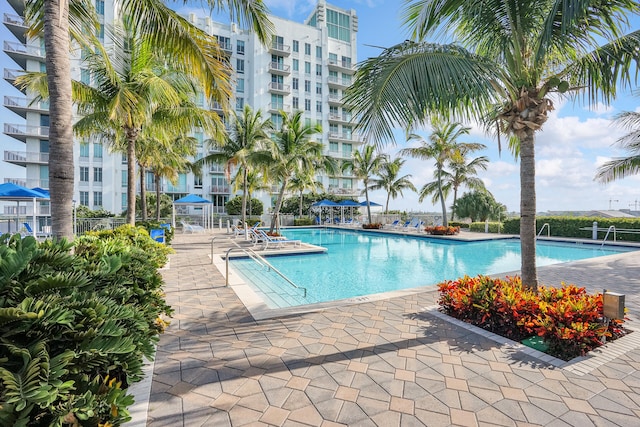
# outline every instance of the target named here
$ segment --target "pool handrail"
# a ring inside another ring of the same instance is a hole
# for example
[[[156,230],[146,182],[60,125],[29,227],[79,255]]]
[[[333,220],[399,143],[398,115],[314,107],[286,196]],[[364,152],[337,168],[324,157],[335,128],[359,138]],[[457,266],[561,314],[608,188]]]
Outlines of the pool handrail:
[[[307,297],[307,289],[304,287],[298,286],[282,273],[272,265],[263,257],[258,254],[250,248],[232,247],[226,252],[225,259],[226,275],[225,282],[225,286],[229,286],[229,254],[235,250],[239,250],[243,252],[251,259],[255,261],[262,266],[268,269],[272,270],[288,283],[295,288],[303,290],[303,297]]]
[[[545,228],[546,226],[547,230],[547,237],[550,237],[550,227],[549,223],[544,223],[542,227],[538,233],[536,237],[536,239],[540,236]]]

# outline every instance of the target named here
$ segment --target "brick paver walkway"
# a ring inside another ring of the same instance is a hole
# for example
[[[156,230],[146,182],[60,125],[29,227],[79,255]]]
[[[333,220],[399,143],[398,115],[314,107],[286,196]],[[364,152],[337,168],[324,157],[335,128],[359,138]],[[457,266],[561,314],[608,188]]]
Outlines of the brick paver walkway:
[[[173,246],[176,252],[164,273],[168,301],[175,309],[175,317],[158,345],[148,416],[148,426],[324,426],[530,426],[640,426],[640,351],[628,351],[584,375],[553,367],[519,351],[444,320],[423,309],[436,304],[434,291],[275,319],[255,321],[210,262],[208,235],[178,235]],[[542,282],[557,284],[561,279],[598,289],[606,288],[625,292],[633,313],[638,311],[640,268],[637,253],[540,269]]]

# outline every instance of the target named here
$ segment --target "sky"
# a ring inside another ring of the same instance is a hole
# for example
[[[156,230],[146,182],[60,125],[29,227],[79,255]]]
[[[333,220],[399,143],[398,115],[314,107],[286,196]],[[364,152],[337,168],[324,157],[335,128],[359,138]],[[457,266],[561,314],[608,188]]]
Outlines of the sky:
[[[589,108],[584,103],[561,99],[554,100],[555,107],[536,140],[537,208],[538,212],[553,211],[624,209],[640,210],[640,176],[631,177],[605,185],[593,181],[597,167],[613,157],[625,154],[611,145],[626,132],[611,125],[611,117],[622,111],[640,111],[640,93],[633,97],[635,87],[625,91],[619,91],[620,95],[611,106],[599,105]],[[373,46],[389,47],[408,38],[407,31],[402,27],[399,15],[401,2],[394,0],[333,0],[328,3],[346,9],[355,9],[358,16],[358,61],[378,55],[381,50]],[[478,175],[498,201],[506,205],[509,212],[519,211],[519,164],[506,149],[499,155],[497,142],[485,135],[480,127],[466,122],[472,128],[470,134],[460,141],[480,142],[488,146],[485,150],[476,152],[476,156],[485,155],[490,159],[488,170]],[[272,14],[298,22],[303,22],[315,8],[316,0],[264,0]],[[402,174],[412,174],[411,180],[418,189],[433,179],[432,162],[407,159]],[[428,199],[420,203],[417,194],[409,190],[401,198],[391,201],[389,208],[410,211],[439,211],[439,206],[433,206]],[[24,177],[24,168],[2,162],[0,177]],[[25,145],[5,135],[0,135],[1,150],[23,151]],[[23,119],[4,108],[0,108],[0,120],[6,123],[24,123]],[[400,149],[409,146],[398,131],[397,145],[385,145],[384,151],[393,156]],[[0,89],[3,95],[23,96],[2,79]],[[4,54],[0,57],[2,68],[14,69],[18,66]],[[387,195],[379,190],[371,195],[371,200],[384,204]],[[0,25],[1,40],[16,41],[4,25]],[[14,14],[6,1],[0,4],[0,12]],[[427,128],[415,131],[426,139],[430,133]],[[632,20],[634,29],[640,28],[640,18],[636,17]],[[188,8],[177,9],[186,12]]]

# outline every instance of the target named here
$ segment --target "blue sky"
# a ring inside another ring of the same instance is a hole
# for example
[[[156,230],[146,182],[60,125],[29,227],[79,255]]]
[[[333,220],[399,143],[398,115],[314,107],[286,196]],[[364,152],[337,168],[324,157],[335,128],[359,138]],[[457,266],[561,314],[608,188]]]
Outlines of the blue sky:
[[[640,175],[606,185],[593,182],[596,167],[612,157],[624,154],[610,145],[624,133],[610,125],[610,119],[616,112],[633,110],[640,111],[640,96],[632,96],[629,91],[621,92],[617,100],[610,107],[599,105],[590,110],[583,104],[565,100],[557,100],[553,111],[543,129],[538,135],[536,148],[537,166],[537,197],[538,211],[559,210],[621,209],[625,208],[640,209]],[[378,54],[379,50],[370,46],[390,46],[407,38],[407,33],[401,26],[399,15],[400,2],[393,0],[335,0],[328,3],[347,9],[355,9],[359,18],[358,47],[358,61]],[[519,211],[519,165],[507,151],[499,155],[496,141],[486,137],[480,128],[467,124],[473,127],[471,135],[465,140],[485,143],[488,148],[479,154],[491,158],[489,169],[480,176],[498,201],[505,204],[509,211]],[[265,0],[273,14],[299,22],[303,21],[315,7],[316,0]],[[403,172],[412,174],[414,184],[419,188],[433,177],[432,163],[408,159]],[[428,200],[419,204],[417,194],[409,191],[402,198],[391,202],[391,208],[412,211],[438,211]],[[1,177],[24,177],[24,168],[2,163]],[[2,150],[23,150],[25,145],[1,134]],[[23,119],[1,107],[0,118],[7,123],[24,123]],[[0,85],[3,95],[23,96],[2,79]],[[18,67],[5,55],[1,55],[2,67],[13,69]],[[384,149],[393,155],[397,150],[406,146],[400,138],[396,146],[388,146]],[[3,40],[16,40],[2,24],[0,31]],[[372,196],[373,200],[383,204],[387,195],[379,192]],[[15,14],[5,1],[0,6],[0,12]],[[640,27],[640,19],[634,17],[634,28]],[[428,137],[428,129],[416,132]]]

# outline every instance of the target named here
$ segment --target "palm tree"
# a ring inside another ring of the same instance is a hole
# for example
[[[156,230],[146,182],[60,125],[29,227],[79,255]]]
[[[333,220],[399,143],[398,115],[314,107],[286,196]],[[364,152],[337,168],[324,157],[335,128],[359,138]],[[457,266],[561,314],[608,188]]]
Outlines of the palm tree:
[[[305,191],[309,191],[313,192],[318,189],[324,192],[324,186],[321,181],[316,180],[316,170],[303,170],[298,172],[291,178],[287,189],[293,192],[299,192],[299,216],[302,217],[303,213],[303,195]]]
[[[627,157],[616,158],[607,162],[598,168],[595,179],[603,183],[607,183],[633,175],[640,173],[640,112],[624,112],[614,116],[614,123],[630,131],[630,132],[617,140],[615,145],[627,151],[630,155]]]
[[[30,35],[43,33],[45,45],[45,63],[50,100],[49,107],[50,124],[49,129],[50,152],[49,175],[51,203],[52,233],[54,237],[73,238],[72,207],[74,179],[73,120],[69,32],[71,22],[75,34],[80,34],[90,26],[75,28],[78,16],[85,13],[87,6],[78,2],[71,9],[74,15],[70,16],[70,0],[26,0],[26,16],[31,17]],[[196,28],[159,0],[123,0],[118,11],[140,27],[141,32],[150,36],[157,52],[165,54],[169,62],[182,64],[184,68],[198,77],[203,84],[207,97],[226,103],[227,97],[219,94],[231,94],[228,69],[214,39]],[[218,10],[226,8],[230,11],[230,18],[249,25],[256,33],[261,42],[266,43],[269,39],[273,26],[267,17],[267,10],[262,0],[207,0],[211,7]]]
[[[459,188],[463,185],[472,190],[485,190],[484,182],[476,176],[479,169],[486,170],[489,162],[488,156],[481,156],[468,161],[467,155],[474,150],[466,150],[460,148],[454,152],[447,165],[450,170],[443,178],[444,187],[451,187],[453,191],[453,207],[457,200]],[[452,209],[452,213],[451,220],[453,221],[455,217],[455,209]],[[483,144],[482,149],[487,148]]]
[[[369,189],[373,189],[376,185],[370,186],[369,182],[372,177],[378,174],[383,165],[388,161],[388,155],[376,152],[376,148],[372,145],[364,145],[360,151],[354,151],[351,159],[345,160],[342,166],[343,171],[349,171],[357,178],[363,181],[363,192],[365,196],[367,207],[368,222],[372,224],[369,196]]]
[[[315,171],[322,167],[332,169],[332,160],[327,156],[322,155],[324,144],[309,139],[314,135],[322,132],[321,124],[305,125],[302,111],[297,111],[293,113],[287,113],[281,110],[282,126],[272,139],[272,164],[268,175],[278,182],[280,187],[273,213],[273,217],[270,228],[271,233],[279,224],[279,215],[285,192],[289,185],[291,178],[302,171]]]
[[[370,187],[372,190],[383,189],[387,192],[387,195],[385,207],[385,215],[389,210],[389,204],[390,198],[396,199],[399,195],[402,196],[405,189],[410,189],[414,191],[417,191],[414,185],[409,179],[412,175],[410,174],[399,176],[400,170],[406,161],[403,159],[398,157],[391,161],[385,160],[377,174],[379,178],[371,180],[372,184]]]
[[[76,82],[74,86],[74,97],[79,113],[83,116],[74,127],[76,134],[83,136],[100,135],[126,150],[127,160],[127,223],[135,224],[136,178],[136,145],[146,128],[151,127],[154,121],[159,121],[171,127],[173,132],[187,132],[197,125],[213,134],[221,134],[224,127],[219,114],[197,107],[193,101],[197,92],[196,82],[182,71],[182,66],[174,67],[163,58],[157,57],[152,40],[138,35],[133,28],[124,28],[121,32],[116,30],[112,41],[111,56],[102,51],[89,55],[86,61],[95,81],[95,87]]]
[[[252,203],[253,194],[258,191],[267,190],[271,188],[268,182],[268,178],[264,172],[265,171],[249,170],[246,176],[248,212],[249,216],[253,216]],[[235,192],[242,190],[243,186],[243,180],[244,174],[238,172],[234,176],[231,183],[232,185],[232,190]]]
[[[409,139],[419,139],[421,144],[419,147],[407,148],[400,151],[400,154],[424,160],[435,159],[435,185],[429,183],[420,190],[420,201],[429,194],[435,190],[434,202],[440,200],[442,211],[443,225],[448,226],[446,206],[446,191],[443,187],[443,177],[445,165],[451,161],[457,151],[473,151],[486,147],[478,143],[465,143],[456,141],[460,136],[469,134],[470,128],[455,122],[451,123],[434,116],[430,120],[433,130],[429,137],[429,142],[417,135],[411,135]]]
[[[520,158],[521,193],[520,224],[522,281],[526,286],[538,287],[535,255],[535,214],[536,208],[534,147],[536,134],[543,126],[553,105],[550,93],[587,92],[589,102],[609,102],[615,97],[618,84],[628,84],[638,76],[628,70],[639,65],[640,29],[629,32],[628,17],[640,11],[640,4],[634,0],[619,0],[608,2],[567,0],[407,0],[402,14],[413,39],[386,49],[377,57],[368,59],[359,67],[354,83],[345,96],[347,107],[360,119],[359,127],[378,141],[393,140],[393,127],[413,128],[422,124],[435,111],[455,117],[486,119],[501,133],[509,134],[512,148],[516,148]],[[449,39],[461,43],[443,45],[426,42],[427,38],[438,32],[445,32]]]
[[[241,175],[242,201],[242,224],[246,224],[246,214],[248,183],[248,174],[257,167],[266,167],[270,160],[270,152],[266,150],[269,139],[268,134],[272,129],[272,122],[268,119],[264,119],[260,110],[254,112],[247,104],[240,115],[233,113],[233,119],[230,131],[223,140],[208,140],[209,144],[217,151],[208,155],[197,162],[197,164],[207,164],[224,163],[227,181],[231,181],[233,170],[237,168],[237,173]],[[248,238],[248,230],[245,226],[245,237]]]

